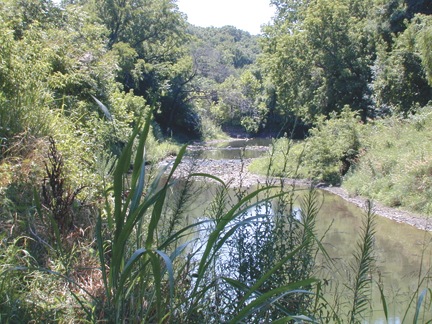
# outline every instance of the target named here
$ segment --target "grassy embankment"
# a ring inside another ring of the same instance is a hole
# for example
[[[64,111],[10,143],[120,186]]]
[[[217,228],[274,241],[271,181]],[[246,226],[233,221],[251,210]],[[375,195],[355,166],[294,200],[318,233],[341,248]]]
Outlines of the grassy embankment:
[[[379,119],[363,124],[355,114],[346,110],[339,116],[334,116],[328,120],[319,120],[316,127],[310,131],[310,136],[302,143],[294,143],[286,138],[277,139],[266,156],[254,162],[249,169],[253,172],[269,169],[271,174],[277,176],[295,177],[318,181],[326,181],[333,185],[340,184],[352,194],[368,197],[394,207],[399,207],[428,216],[432,216],[432,107],[428,106],[407,117],[391,117]]]
[[[310,288],[318,281],[310,277],[313,263],[309,260],[315,248],[312,228],[292,224],[296,229],[291,248],[278,249],[278,253],[270,255],[261,248],[273,250],[272,244],[289,233],[281,230],[293,218],[285,217],[279,218],[278,233],[269,230],[257,241],[242,240],[243,244],[256,244],[250,256],[262,265],[259,272],[253,274],[253,284],[247,287],[240,277],[222,277],[234,274],[240,265],[235,260],[228,264],[219,256],[225,243],[236,253],[244,252],[236,243],[241,227],[248,226],[261,230],[262,226],[273,227],[264,216],[247,215],[247,210],[262,203],[251,200],[259,194],[267,192],[266,187],[240,197],[231,203],[227,197],[227,187],[222,183],[207,211],[203,211],[208,218],[188,224],[184,214],[190,198],[190,175],[174,191],[177,181],[170,180],[184,153],[185,147],[181,149],[170,173],[164,178],[164,170],[157,174],[148,174],[143,157],[150,127],[148,119],[136,145],[133,139],[139,134],[136,129],[116,164],[111,182],[108,177],[101,204],[94,202],[87,204],[77,199],[78,189],[72,192],[67,181],[62,158],[52,139],[46,168],[47,178],[34,191],[34,207],[23,205],[24,213],[12,215],[3,210],[2,256],[0,260],[0,317],[6,324],[32,321],[47,322],[117,323],[125,321],[151,323],[197,323],[226,321],[234,324],[243,319],[252,319],[263,314],[268,318],[284,318],[287,322],[298,315],[313,314],[313,299],[301,297],[308,292],[298,289],[302,287]],[[275,286],[273,276],[288,264],[302,266],[302,271],[293,273]],[[316,213],[314,193],[312,191],[303,217],[309,217],[311,227]],[[289,308],[279,303],[286,296],[296,296]],[[202,239],[195,238],[185,243],[195,231],[203,232]],[[235,300],[223,297],[224,291],[240,296]],[[131,175],[127,173],[132,160],[134,167]],[[273,198],[283,197],[287,193],[279,192]],[[226,270],[220,273],[217,268]]]

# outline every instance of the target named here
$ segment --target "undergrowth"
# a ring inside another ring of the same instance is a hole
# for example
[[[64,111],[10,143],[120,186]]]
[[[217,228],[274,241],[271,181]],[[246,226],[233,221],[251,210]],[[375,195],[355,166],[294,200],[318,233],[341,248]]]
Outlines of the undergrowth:
[[[322,119],[317,122],[317,126],[310,131],[310,136],[301,142],[295,142],[286,137],[275,140],[268,153],[264,157],[254,160],[249,169],[252,172],[270,175],[276,177],[298,178],[316,181],[324,181],[332,185],[341,185],[348,190],[350,194],[367,197],[393,207],[400,207],[428,216],[432,215],[432,141],[432,107],[428,106],[417,110],[407,117],[396,116],[370,120],[364,125],[354,113],[344,109],[340,116],[335,115],[327,120]]]
[[[283,323],[291,322],[361,323],[369,308],[369,296],[373,282],[374,218],[370,205],[365,216],[346,290],[331,304],[326,299],[323,290],[327,279],[316,280],[317,255],[322,255],[332,270],[333,260],[329,258],[315,230],[320,203],[319,196],[313,186],[304,194],[299,209],[294,208],[295,186],[284,186],[282,173],[279,186],[268,186],[275,183],[269,167],[267,185],[251,190],[239,188],[233,192],[220,179],[208,174],[196,174],[193,160],[186,175],[180,179],[173,178],[186,152],[186,146],[181,148],[172,164],[159,169],[146,164],[145,151],[150,130],[151,110],[144,123],[139,122],[112,170],[112,159],[106,156],[103,197],[97,204],[85,205],[63,179],[62,159],[52,139],[46,168],[47,178],[44,186],[34,190],[34,202],[26,210],[27,218],[12,218],[2,238],[2,253],[0,259],[0,314],[2,322],[13,323],[36,321],[43,323],[65,323],[72,322],[95,323]],[[200,185],[196,178],[212,180],[217,191],[202,212],[203,217],[190,219],[187,212],[199,194]],[[428,282],[428,277],[422,277],[417,293],[413,298],[416,308],[414,322],[429,321],[430,289],[420,291],[420,287]],[[283,164],[284,175],[291,169],[287,161],[292,143],[286,142]],[[11,219],[12,215],[2,214],[2,219]],[[14,230],[18,224],[21,228],[19,236]],[[289,172],[297,173],[298,165]],[[383,306],[387,302],[383,293]]]
[[[432,107],[428,106],[405,118],[393,117],[375,121],[368,126],[368,135],[363,140],[363,149],[354,168],[347,175],[343,185],[350,193],[365,196],[382,202],[393,207],[402,207],[426,215],[432,216],[432,145],[430,140],[432,136]]]

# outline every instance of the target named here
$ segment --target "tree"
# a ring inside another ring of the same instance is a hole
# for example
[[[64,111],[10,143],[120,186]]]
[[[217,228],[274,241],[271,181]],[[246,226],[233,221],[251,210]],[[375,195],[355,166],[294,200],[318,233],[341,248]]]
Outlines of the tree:
[[[227,125],[242,125],[246,131],[253,134],[258,132],[265,124],[268,110],[265,101],[265,96],[263,93],[263,86],[260,80],[255,77],[250,71],[245,71],[238,79],[233,76],[228,77],[218,88],[218,101],[211,109],[212,113],[217,118],[220,123]]]
[[[348,104],[355,110],[360,110],[363,120],[368,115],[370,91],[367,84],[371,81],[371,72],[369,67],[372,63],[375,57],[374,49],[375,41],[366,24],[372,1],[360,1],[356,0],[344,1],[315,0],[297,3],[293,3],[284,1],[283,4],[290,4],[294,7],[282,7],[285,15],[278,19],[284,19],[274,26],[266,29],[267,37],[264,43],[264,55],[261,61],[265,67],[269,77],[275,85],[280,108],[284,110],[293,111],[298,115],[311,120],[318,114],[324,114],[328,116],[331,111],[340,112],[343,107]]]
[[[117,80],[125,86],[125,90],[141,96],[150,101],[159,90],[163,90],[161,95],[160,106],[155,114],[156,120],[160,125],[165,134],[171,135],[173,130],[177,132],[182,132],[194,137],[198,135],[196,128],[196,120],[184,95],[187,87],[195,74],[191,64],[184,64],[188,59],[185,44],[190,40],[185,31],[185,17],[179,12],[174,0],[141,0],[137,1],[123,0],[106,0],[102,1],[90,0],[88,7],[96,13],[108,30],[108,48],[116,52],[120,59],[120,69],[117,75]]]
[[[392,111],[407,113],[412,111],[419,107],[425,106],[432,98],[432,86],[431,51],[430,44],[431,40],[430,23],[430,17],[422,15],[418,15],[409,22],[406,22],[406,29],[393,38],[393,44],[390,51],[385,48],[381,48],[378,52],[378,57],[373,68],[374,74],[374,78],[372,85],[377,113],[380,114]]]

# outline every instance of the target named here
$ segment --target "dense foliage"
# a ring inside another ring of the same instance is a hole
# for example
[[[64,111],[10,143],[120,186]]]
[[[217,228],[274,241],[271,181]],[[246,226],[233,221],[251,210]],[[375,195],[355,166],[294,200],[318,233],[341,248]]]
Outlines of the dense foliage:
[[[412,17],[414,9],[422,12],[421,8],[405,7],[403,1],[370,1],[344,0],[336,1],[315,0],[302,2],[282,1],[273,1],[278,8],[278,17],[275,24],[267,28],[262,62],[276,89],[278,108],[282,113],[288,114],[291,110],[298,116],[311,119],[320,114],[328,116],[333,111],[340,112],[345,105],[350,105],[351,109],[358,111],[363,119],[392,111],[408,111],[417,105],[424,106],[431,98],[430,86],[427,82],[428,60],[429,51],[425,48],[425,41],[428,17],[420,14],[410,21],[402,19]]]
[[[427,106],[406,118],[397,117],[378,120],[368,126],[362,141],[363,148],[354,169],[347,176],[343,184],[351,193],[370,197],[394,207],[402,206],[425,215],[432,215],[431,192],[432,177],[430,164],[432,151],[430,144],[431,132],[431,107]]]
[[[419,158],[418,153],[428,146],[429,136],[419,136],[412,132],[411,120],[425,120],[432,98],[430,73],[431,19],[430,5],[422,1],[368,1],[344,0],[336,1],[316,0],[298,1],[273,1],[277,9],[277,16],[273,25],[266,27],[263,42],[263,53],[259,60],[265,75],[274,86],[275,110],[289,126],[289,120],[294,120],[296,125],[309,124],[308,138],[301,144],[294,144],[286,139],[280,139],[266,158],[252,165],[252,170],[260,171],[269,169],[275,175],[292,176],[337,184],[344,183],[355,193],[369,196],[394,206],[400,206],[429,214],[427,185],[419,185],[419,181],[427,183],[429,176],[426,165],[423,171],[416,169],[415,176],[409,171]],[[382,167],[384,171],[368,173],[366,165]],[[415,149],[398,140],[405,137],[410,140]],[[386,137],[390,143],[388,147],[382,142]],[[423,163],[430,164],[426,157]],[[396,128],[399,135],[395,136]]]
[[[333,320],[359,323],[366,308],[373,257],[374,218],[370,205],[355,258],[348,300],[332,306],[322,299],[321,282],[313,278],[318,253],[327,258],[314,230],[319,198],[313,188],[303,197],[299,222],[294,209],[295,189],[284,191],[283,178],[298,177],[344,185],[350,192],[431,215],[432,157],[431,137],[432,63],[432,8],[428,1],[400,0],[271,0],[278,12],[271,25],[264,27],[262,36],[255,36],[231,26],[206,28],[189,25],[173,0],[64,0],[59,3],[49,0],[3,0],[0,5],[0,322],[88,322],[212,323],[314,321],[329,322]],[[251,165],[251,169],[266,174],[266,184],[279,177],[283,188],[238,189],[233,197],[226,185],[212,175],[198,174],[220,184],[203,213],[206,218],[189,223],[186,210],[196,194],[193,162],[182,182],[172,177],[186,150],[177,143],[227,137],[224,132],[246,136],[286,134],[273,142],[268,155]],[[170,172],[167,167],[159,173],[157,162],[169,155],[178,156]],[[307,138],[301,143],[292,138]]]

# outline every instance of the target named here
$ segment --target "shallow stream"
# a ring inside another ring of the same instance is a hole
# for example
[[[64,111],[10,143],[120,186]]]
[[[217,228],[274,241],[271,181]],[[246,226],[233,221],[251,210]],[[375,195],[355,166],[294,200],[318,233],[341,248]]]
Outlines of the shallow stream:
[[[373,279],[383,283],[389,311],[389,323],[401,323],[406,309],[410,307],[411,311],[405,322],[412,322],[413,315],[417,300],[416,298],[410,306],[410,300],[419,284],[419,277],[423,277],[432,264],[431,233],[423,231],[409,225],[378,216],[375,239],[376,271],[373,272]],[[362,221],[363,210],[340,197],[323,190],[318,190],[323,203],[317,219],[317,226],[318,238],[326,233],[322,241],[323,245],[331,258],[335,260],[336,269],[329,269],[324,266],[325,271],[320,272],[316,276],[335,276],[343,287],[348,271],[349,263],[353,261],[353,253],[355,249]],[[203,148],[202,153],[205,158],[220,159],[238,159],[232,154],[251,151],[251,155],[255,154],[259,157],[266,150],[269,140],[258,143],[251,141],[237,141],[221,144],[222,148]],[[373,313],[365,318],[365,323],[386,323],[379,292],[375,283],[372,291]],[[214,193],[210,187],[195,204],[189,207],[189,219],[194,219],[202,217],[202,211],[205,206],[212,198]],[[300,190],[299,198],[304,191]],[[248,145],[243,151],[244,145]],[[335,297],[330,295],[326,298]]]

